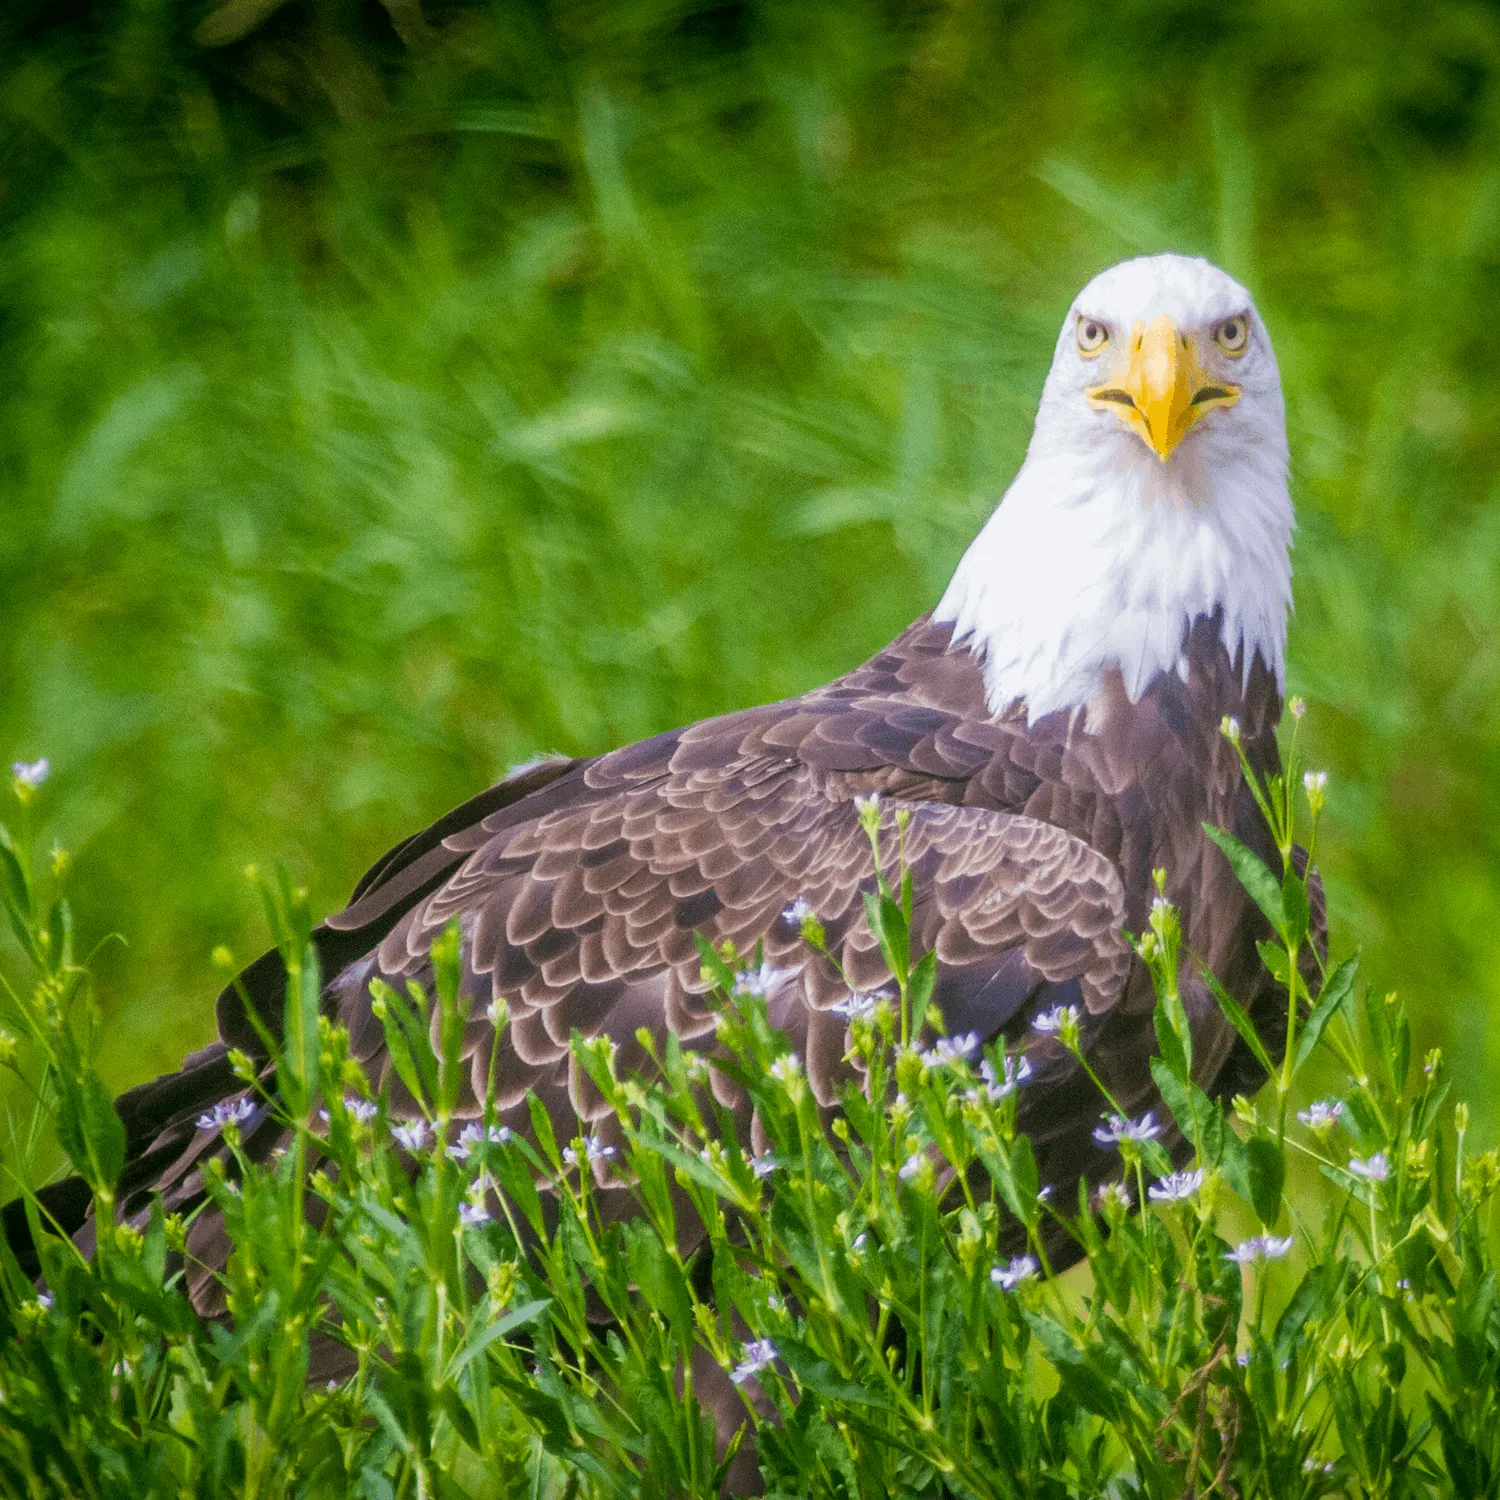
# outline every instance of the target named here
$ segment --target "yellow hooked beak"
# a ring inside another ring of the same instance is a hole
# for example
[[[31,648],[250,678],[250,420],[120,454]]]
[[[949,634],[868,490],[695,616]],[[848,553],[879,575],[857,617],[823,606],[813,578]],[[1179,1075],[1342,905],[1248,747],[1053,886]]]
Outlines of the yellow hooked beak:
[[[1136,323],[1123,357],[1114,365],[1113,380],[1085,391],[1091,406],[1100,410],[1109,410],[1145,442],[1164,464],[1192,426],[1211,408],[1232,406],[1239,400],[1240,388],[1210,375],[1200,366],[1188,336],[1179,334],[1171,318],[1161,314],[1146,326]]]

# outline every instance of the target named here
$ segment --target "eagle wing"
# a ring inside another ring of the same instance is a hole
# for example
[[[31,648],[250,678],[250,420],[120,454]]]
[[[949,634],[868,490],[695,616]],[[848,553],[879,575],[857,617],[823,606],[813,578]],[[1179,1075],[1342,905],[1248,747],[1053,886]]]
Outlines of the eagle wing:
[[[358,886],[351,904],[314,933],[326,979],[325,1006],[348,1027],[352,1046],[397,1116],[416,1110],[390,1063],[372,1001],[371,982],[430,984],[433,941],[456,920],[469,1010],[467,1087],[460,1112],[480,1113],[492,1058],[500,1118],[525,1127],[528,1094],[540,1101],[565,1139],[583,1125],[608,1136],[615,1126],[570,1054],[572,1033],[613,1037],[623,1070],[646,1067],[639,1029],[714,1055],[714,1016],[694,934],[747,951],[764,943],[770,1017],[802,1055],[818,1102],[831,1109],[847,1077],[848,1024],[838,1002],[891,979],[863,909],[877,875],[854,799],[879,793],[886,877],[903,861],[914,881],[913,949],[938,955],[937,1006],[950,1031],[1020,1037],[1039,1008],[1076,1002],[1091,1042],[1137,1011],[1121,869],[1093,844],[1042,818],[1005,810],[1013,777],[1018,801],[1047,777],[1024,733],[975,718],[957,692],[913,704],[904,684],[891,677],[708,721],[586,761],[550,761],[492,789],[386,855]],[[228,1049],[261,1050],[243,1002],[274,1026],[284,975],[274,952],[253,965],[219,998],[220,1039],[171,1076],[136,1088],[118,1102],[131,1147],[118,1201],[129,1214],[155,1189],[182,1208],[197,1200],[203,1163],[223,1150],[217,1131],[196,1124],[206,1106],[243,1090],[228,1068]],[[1022,1104],[1022,1122],[1041,1146],[1056,1138],[1061,1172],[1083,1151],[1100,1102],[1056,1043],[1032,1037],[1028,1052],[1040,1077]],[[821,919],[833,961],[811,950],[786,909],[800,899]],[[252,1155],[273,1150],[281,1129],[261,1110],[241,1131]],[[726,1075],[712,1070],[713,1088],[755,1136],[753,1113]],[[485,1008],[502,995],[511,1016],[497,1050]]]
[[[863,895],[877,887],[872,850],[852,800],[831,801],[817,792],[805,767],[749,767],[729,781],[672,778],[611,791],[529,821],[463,836],[475,846],[445,883],[414,906],[367,958],[346,970],[331,986],[354,1051],[398,1097],[402,1089],[383,1061],[383,1031],[370,1006],[370,980],[429,982],[431,944],[452,920],[460,923],[464,989],[471,999],[469,1110],[479,1110],[494,1042],[484,1011],[492,997],[507,999],[510,1019],[495,1071],[496,1106],[503,1117],[536,1093],[565,1133],[603,1114],[571,1056],[572,1033],[610,1035],[625,1069],[646,1067],[639,1028],[712,1051],[714,1020],[694,934],[748,952],[763,943],[770,1015],[802,1053],[819,1103],[833,1105],[847,1045],[847,1019],[837,1007],[853,990],[876,990],[892,979],[864,913]],[[1122,992],[1131,954],[1121,935],[1125,893],[1114,865],[1084,842],[1035,818],[943,803],[908,803],[904,832],[897,829],[896,803],[886,801],[880,847],[888,879],[902,862],[913,876],[913,947],[938,955],[937,1004],[950,1029],[992,1038],[1039,1006],[1073,999],[1090,1016],[1104,1014]],[[806,944],[789,906],[800,899],[820,918],[834,963]]]

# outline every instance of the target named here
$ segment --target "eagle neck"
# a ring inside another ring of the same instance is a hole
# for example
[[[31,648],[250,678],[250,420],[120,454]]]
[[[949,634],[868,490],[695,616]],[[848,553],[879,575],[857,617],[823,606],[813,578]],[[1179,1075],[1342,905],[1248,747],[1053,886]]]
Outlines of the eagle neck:
[[[982,665],[989,708],[997,715],[1023,702],[1029,720],[1092,703],[1114,670],[1133,703],[1166,671],[1186,678],[1191,666],[1185,643],[1195,620],[1217,617],[1228,656],[1243,664],[1245,685],[1257,654],[1282,689],[1291,580],[1292,509],[1287,488],[1285,443],[1188,443],[1164,466],[1132,439],[1129,448],[1112,442],[1080,450],[1049,450],[1037,442],[1006,496],[964,556],[933,618],[952,625],[954,644],[965,643]]]

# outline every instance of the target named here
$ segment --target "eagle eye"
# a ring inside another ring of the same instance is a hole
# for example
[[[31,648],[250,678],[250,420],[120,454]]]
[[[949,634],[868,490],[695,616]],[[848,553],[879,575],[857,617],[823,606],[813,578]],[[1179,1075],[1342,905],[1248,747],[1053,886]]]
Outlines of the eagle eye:
[[[1237,356],[1243,353],[1247,346],[1249,326],[1248,314],[1238,314],[1223,320],[1214,327],[1212,334],[1213,340],[1222,352],[1231,356]]]
[[[1100,320],[1080,315],[1076,327],[1077,346],[1081,354],[1087,357],[1097,356],[1108,342],[1109,336],[1107,327]]]

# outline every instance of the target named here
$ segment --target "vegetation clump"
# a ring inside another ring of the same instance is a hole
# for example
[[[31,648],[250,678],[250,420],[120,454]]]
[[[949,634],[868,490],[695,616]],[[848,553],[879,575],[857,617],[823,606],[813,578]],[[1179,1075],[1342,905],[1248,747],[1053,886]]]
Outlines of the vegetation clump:
[[[12,1130],[5,1171],[28,1195],[45,1291],[0,1251],[0,1489],[17,1496],[712,1496],[750,1443],[769,1494],[804,1497],[1484,1495],[1500,1481],[1500,1327],[1489,1225],[1500,1155],[1465,1153],[1466,1109],[1451,1107],[1439,1055],[1414,1066],[1403,1006],[1358,984],[1355,959],[1326,968],[1311,932],[1309,889],[1291,840],[1298,802],[1317,831],[1325,784],[1296,777],[1257,787],[1283,861],[1274,872],[1223,833],[1213,833],[1276,932],[1262,953],[1287,992],[1286,1046],[1273,1057],[1231,995],[1212,991],[1270,1079],[1260,1098],[1223,1107],[1195,1086],[1177,916],[1163,898],[1134,944],[1157,984],[1155,1083],[1170,1117],[1130,1118],[1101,1092],[1099,1141],[1118,1151],[1118,1173],[1066,1200],[1043,1183],[1016,1104],[1032,1082],[1023,1043],[946,1036],[932,1003],[935,957],[909,952],[912,885],[872,803],[861,809],[874,860],[866,911],[895,979],[889,993],[848,997],[852,1064],[838,1111],[819,1110],[797,1056],[767,1021],[761,955],[702,949],[720,1012],[714,1066],[755,1101],[766,1149],[754,1153],[706,1082],[710,1064],[667,1037],[648,1076],[621,1077],[609,1041],[574,1036],[574,1055],[614,1114],[615,1135],[560,1141],[538,1104],[529,1135],[458,1118],[464,1021],[455,930],[438,944],[434,993],[383,991],[377,1005],[391,1059],[422,1118],[394,1122],[340,1029],[324,1017],[306,902],[283,882],[262,886],[290,979],[280,1031],[263,1036],[270,1062],[240,1058],[241,1075],[286,1126],[288,1147],[261,1166],[240,1149],[245,1108],[220,1111],[233,1166],[204,1176],[232,1243],[219,1318],[200,1318],[187,1294],[187,1224],[155,1204],[141,1224],[117,1224],[114,1200],[126,1139],[96,1070],[100,1017],[62,895],[65,855],[39,874],[28,824],[46,768],[17,767],[20,832],[0,832],[0,892],[33,977],[0,990],[0,1059],[33,1093],[33,1118]],[[93,1197],[98,1246],[92,1256],[49,1234],[30,1185],[51,1127]],[[734,1438],[713,1414],[707,1383],[742,1394]],[[1076,1054],[1078,1018],[1063,1007],[1036,1020]],[[628,1184],[635,1211],[623,1219],[600,1202],[605,1181]],[[823,949],[816,913],[798,909],[805,941]],[[1081,1269],[1052,1275],[1059,1254]]]

